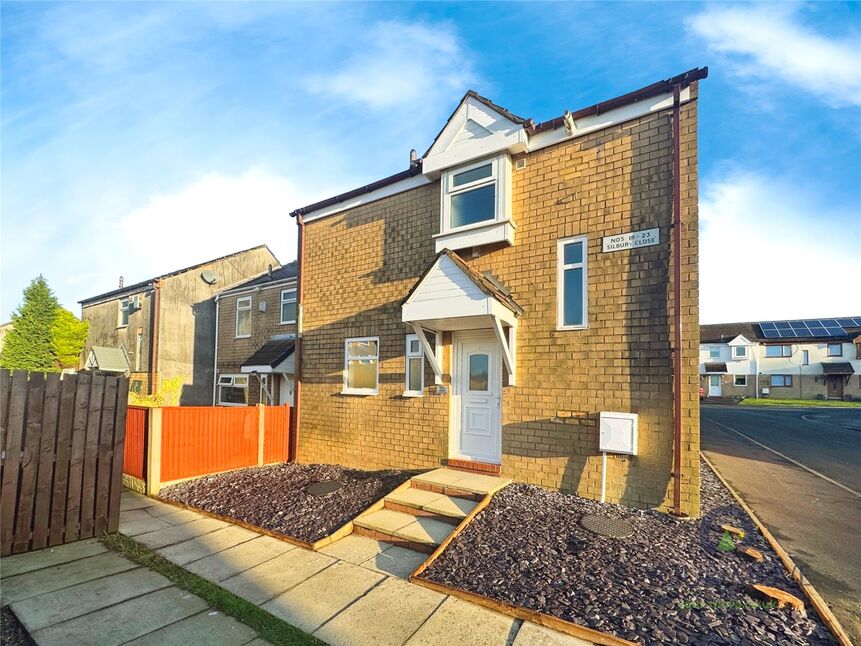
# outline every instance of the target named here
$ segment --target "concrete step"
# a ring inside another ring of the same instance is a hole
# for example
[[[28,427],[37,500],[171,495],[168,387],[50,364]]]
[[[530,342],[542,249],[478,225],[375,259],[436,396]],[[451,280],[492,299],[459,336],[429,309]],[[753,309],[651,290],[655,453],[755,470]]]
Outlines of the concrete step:
[[[459,492],[476,496],[482,497],[490,493],[495,492],[511,483],[511,479],[446,468],[441,468],[413,477],[410,481],[419,488],[428,489],[455,496]]]
[[[416,488],[411,488],[398,492],[394,492],[385,497],[387,508],[396,508],[400,511],[407,511],[405,508],[423,512],[425,516],[430,514],[447,518],[455,522],[462,520],[477,505],[475,501]]]
[[[357,533],[366,533],[379,540],[388,540],[396,544],[406,543],[410,546],[426,551],[433,551],[454,529],[452,524],[425,517],[418,517],[414,515],[388,509],[383,509],[367,515],[361,516],[354,521],[355,526],[367,531]]]

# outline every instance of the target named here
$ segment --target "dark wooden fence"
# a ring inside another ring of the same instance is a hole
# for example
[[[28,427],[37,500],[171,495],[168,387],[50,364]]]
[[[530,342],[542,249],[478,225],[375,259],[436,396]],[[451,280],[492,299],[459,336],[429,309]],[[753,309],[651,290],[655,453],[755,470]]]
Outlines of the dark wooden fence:
[[[5,555],[39,549],[118,530],[128,384],[125,377],[86,374],[62,375],[0,370],[0,447],[3,451],[0,468],[0,554]]]

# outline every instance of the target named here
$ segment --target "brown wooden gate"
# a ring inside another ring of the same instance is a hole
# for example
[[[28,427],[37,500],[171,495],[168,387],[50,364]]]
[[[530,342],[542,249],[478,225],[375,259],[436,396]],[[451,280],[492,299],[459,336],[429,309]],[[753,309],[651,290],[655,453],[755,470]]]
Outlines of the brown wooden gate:
[[[78,540],[118,530],[128,386],[127,378],[83,373],[63,375],[0,370],[0,447],[3,451],[0,468],[0,554],[20,553]]]

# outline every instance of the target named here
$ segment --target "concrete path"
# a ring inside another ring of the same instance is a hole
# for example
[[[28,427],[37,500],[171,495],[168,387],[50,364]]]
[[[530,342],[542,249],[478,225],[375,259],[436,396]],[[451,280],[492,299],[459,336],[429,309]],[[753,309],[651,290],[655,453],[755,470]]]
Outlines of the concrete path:
[[[258,605],[274,615],[332,645],[367,645],[390,646],[434,644],[481,646],[543,644],[550,646],[581,646],[588,643],[407,582],[406,578],[427,556],[363,536],[348,536],[317,553],[189,511],[184,511],[129,491],[123,494],[120,531],[149,546],[179,565]]]
[[[59,646],[133,644],[183,645],[193,643],[224,646],[241,646],[259,639],[254,629],[212,609],[200,598],[176,587],[162,575],[143,567],[108,549],[95,538],[62,546],[4,558],[0,562],[2,577],[2,605],[9,605],[37,644]]]

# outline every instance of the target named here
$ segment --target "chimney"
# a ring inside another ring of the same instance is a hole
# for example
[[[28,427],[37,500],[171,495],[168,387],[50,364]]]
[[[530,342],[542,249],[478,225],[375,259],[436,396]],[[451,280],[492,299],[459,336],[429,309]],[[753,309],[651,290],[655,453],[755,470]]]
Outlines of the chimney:
[[[273,271],[273,266],[274,265],[270,264],[268,266],[268,276],[271,278]]]
[[[123,276],[120,276],[119,279],[118,284],[118,288],[123,288],[124,284],[124,280]]]
[[[411,149],[410,154],[410,167],[415,167],[418,163],[417,151],[415,149]]]

